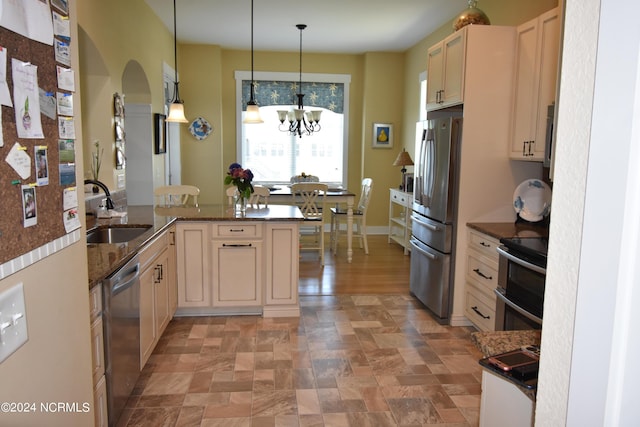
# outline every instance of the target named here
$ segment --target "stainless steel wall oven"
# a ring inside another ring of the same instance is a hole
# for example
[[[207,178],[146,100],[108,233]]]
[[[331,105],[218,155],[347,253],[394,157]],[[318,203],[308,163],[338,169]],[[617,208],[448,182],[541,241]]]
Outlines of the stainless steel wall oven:
[[[502,246],[498,247],[499,259],[498,287],[495,291],[497,297],[495,330],[505,330],[541,329],[542,325],[545,285],[547,251],[548,241],[547,237],[539,237],[501,239]]]

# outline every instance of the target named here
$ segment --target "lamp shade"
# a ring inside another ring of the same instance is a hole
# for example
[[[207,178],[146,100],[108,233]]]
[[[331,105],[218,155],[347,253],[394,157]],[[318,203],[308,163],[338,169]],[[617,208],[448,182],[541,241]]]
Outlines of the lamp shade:
[[[169,112],[168,116],[166,120],[168,122],[187,123],[188,121],[185,116],[184,111],[184,107],[183,103],[179,102],[172,102],[169,107]]]
[[[394,162],[393,161],[393,166],[407,166],[414,165],[414,163],[411,158],[408,152],[407,152],[403,149],[398,155]]]
[[[264,121],[261,117],[259,107],[256,103],[250,103],[250,101],[247,105],[245,116],[243,123],[248,124],[255,124],[264,123]]]

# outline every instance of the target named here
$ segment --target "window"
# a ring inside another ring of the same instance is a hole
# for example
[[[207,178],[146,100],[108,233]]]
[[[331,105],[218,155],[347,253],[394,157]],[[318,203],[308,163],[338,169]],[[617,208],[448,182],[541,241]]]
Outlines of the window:
[[[426,71],[420,73],[419,77],[420,89],[420,95],[419,116],[419,120],[424,121],[427,117],[426,104],[427,104],[426,100],[427,96],[427,78]]]
[[[237,159],[243,166],[252,170],[255,182],[270,184],[282,184],[289,183],[291,177],[303,173],[318,176],[322,182],[338,185],[346,185],[348,106],[348,90],[349,76],[341,75],[303,75],[302,93],[305,93],[304,102],[305,110],[322,110],[320,124],[321,130],[311,135],[296,136],[285,131],[288,127],[288,121],[281,125],[276,110],[288,110],[295,107],[293,96],[297,91],[299,75],[292,73],[255,73],[256,87],[256,100],[260,106],[260,113],[264,123],[246,125],[242,123],[244,116],[244,108],[250,95],[250,72],[236,72],[237,103],[238,107],[237,122],[239,140],[237,146]],[[323,99],[323,93],[330,93]],[[328,95],[333,96],[329,102]]]

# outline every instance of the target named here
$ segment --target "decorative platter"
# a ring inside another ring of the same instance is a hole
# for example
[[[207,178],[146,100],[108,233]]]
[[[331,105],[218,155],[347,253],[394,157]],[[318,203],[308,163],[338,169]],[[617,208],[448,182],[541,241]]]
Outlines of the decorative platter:
[[[202,140],[208,137],[208,135],[212,132],[213,128],[212,127],[207,120],[201,117],[197,117],[189,126],[189,130],[194,137],[198,140]]]
[[[550,213],[552,192],[549,186],[541,180],[535,179],[528,179],[519,184],[514,193],[513,200],[513,205],[516,212],[522,219],[531,222],[537,222],[542,220]]]

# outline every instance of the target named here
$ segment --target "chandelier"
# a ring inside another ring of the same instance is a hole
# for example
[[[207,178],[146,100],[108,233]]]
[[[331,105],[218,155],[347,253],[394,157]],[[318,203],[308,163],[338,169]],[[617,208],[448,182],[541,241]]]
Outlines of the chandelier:
[[[322,111],[321,110],[305,111],[303,104],[304,93],[298,93],[297,94],[297,108],[292,111],[280,110],[277,111],[280,123],[279,130],[284,132],[288,132],[293,135],[297,135],[301,138],[303,134],[310,135],[321,130],[319,123]],[[308,26],[304,24],[297,24],[296,26],[300,31],[300,51],[299,55],[300,69],[298,90],[302,92],[302,31]],[[286,119],[289,125],[284,124]]]
[[[184,111],[184,105],[179,96],[178,68],[177,55],[177,36],[176,13],[176,0],[173,1],[174,17],[174,56],[175,72],[174,91],[173,98],[169,107],[169,114],[166,120],[168,122],[187,123],[188,121],[185,116]]]

